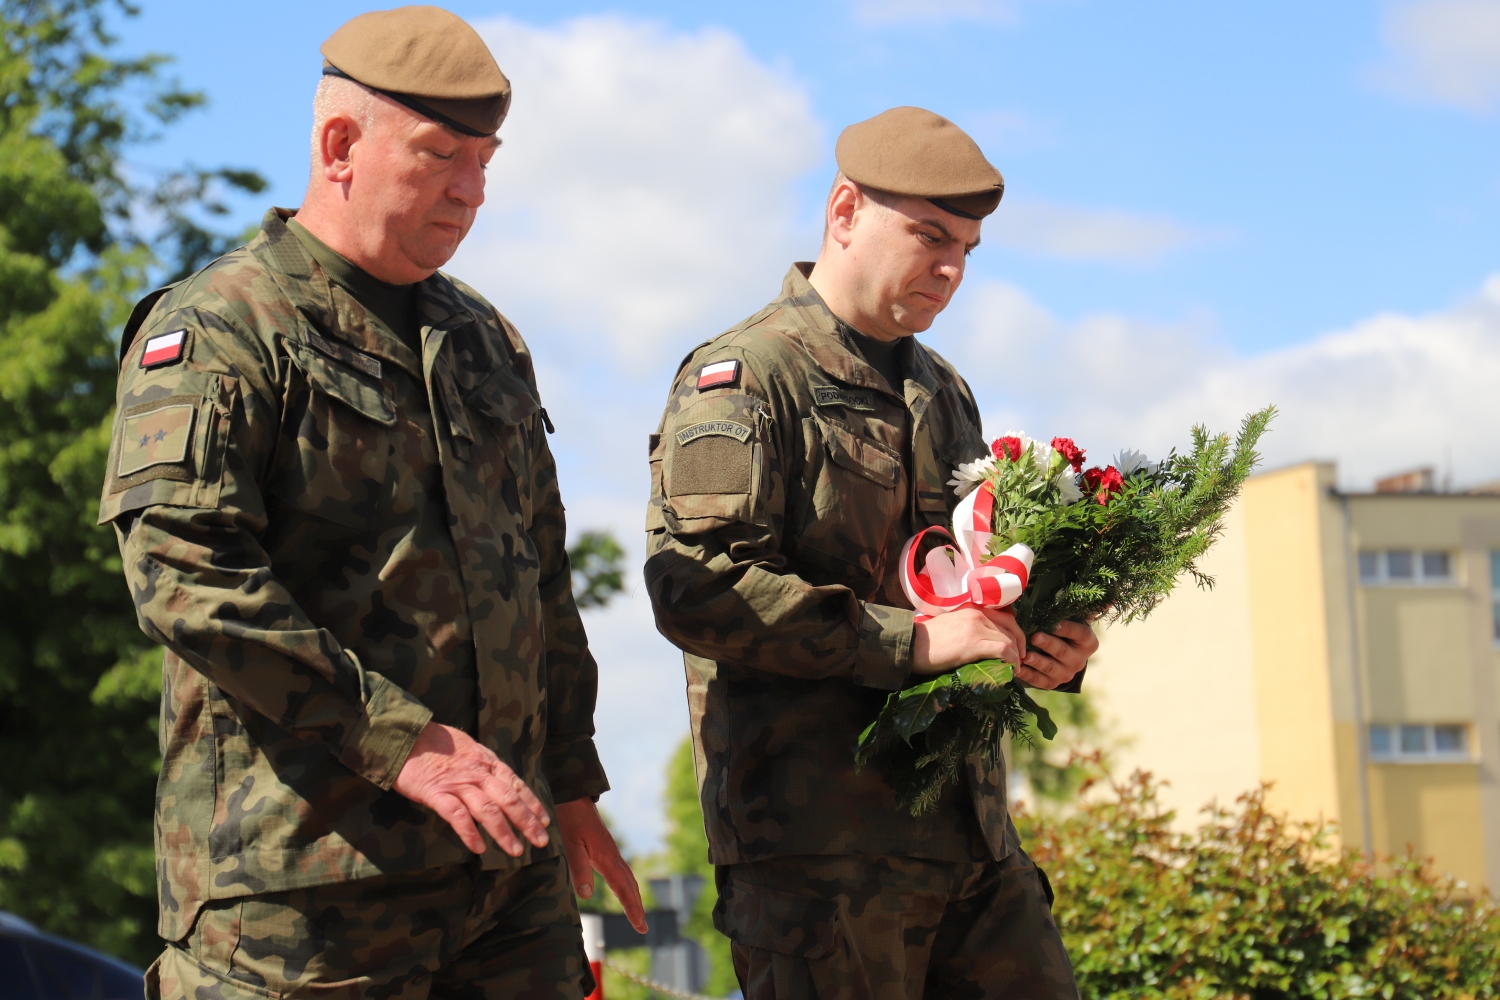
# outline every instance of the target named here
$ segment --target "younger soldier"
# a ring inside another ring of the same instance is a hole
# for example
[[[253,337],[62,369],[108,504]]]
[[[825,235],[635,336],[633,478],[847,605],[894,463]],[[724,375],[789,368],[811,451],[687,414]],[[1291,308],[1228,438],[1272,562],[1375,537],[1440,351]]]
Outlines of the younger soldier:
[[[637,886],[593,805],[608,785],[592,741],[597,672],[573,601],[562,505],[529,354],[516,329],[474,290],[439,272],[473,224],[511,89],[478,33],[453,14],[425,6],[358,16],[329,37],[314,109],[312,178],[300,211],[271,210],[254,241],[140,303],[123,337],[118,409],[100,520],[114,523],[142,629],[165,647],[156,845],[164,952],[146,976],[152,997],[581,997],[593,989],[568,874],[587,896],[597,866],[643,928]]]
[[[1073,685],[1097,644],[1087,625],[1065,622],[1054,635],[1023,636],[1010,613],[971,607],[918,624],[898,582],[898,554],[915,530],[948,521],[958,498],[947,482],[953,468],[986,452],[977,409],[967,385],[947,362],[915,339],[952,300],[985,217],[1000,203],[1004,180],[965,133],[932,112],[905,106],[847,128],[836,145],[839,174],[827,202],[825,239],[817,262],[794,264],[776,301],[685,359],[651,449],[653,485],[646,575],[659,629],[685,652],[692,728],[703,810],[720,892],[715,924],[732,939],[736,971],[747,999],[979,997],[1074,998],[1077,986],[1050,912],[1047,880],[1020,849],[1006,808],[1004,770],[971,757],[966,780],[920,820],[909,816],[877,768],[854,771],[854,744],[889,694],[911,680],[991,656],[1011,661],[1024,682],[1043,689]]]

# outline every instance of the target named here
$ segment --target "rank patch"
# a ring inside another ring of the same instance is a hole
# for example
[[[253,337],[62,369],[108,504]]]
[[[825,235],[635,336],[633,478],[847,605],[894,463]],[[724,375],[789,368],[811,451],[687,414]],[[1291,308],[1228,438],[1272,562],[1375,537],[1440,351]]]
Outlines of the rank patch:
[[[751,429],[742,423],[726,420],[714,420],[694,424],[676,433],[676,439],[680,447],[705,436],[719,436],[730,437],[743,444],[751,434]]]
[[[705,365],[700,371],[696,386],[699,391],[711,388],[735,384],[739,378],[740,363],[737,359]]]
[[[146,343],[140,364],[140,368],[153,368],[177,362],[181,359],[185,344],[187,331],[183,329],[150,338]]]
[[[195,408],[187,404],[171,404],[125,419],[117,475],[124,478],[154,465],[180,463],[185,459]]]

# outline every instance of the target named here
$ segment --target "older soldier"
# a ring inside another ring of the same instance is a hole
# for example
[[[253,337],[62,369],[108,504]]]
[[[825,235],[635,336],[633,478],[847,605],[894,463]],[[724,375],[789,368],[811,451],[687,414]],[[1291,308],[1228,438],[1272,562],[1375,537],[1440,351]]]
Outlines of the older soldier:
[[[517,330],[474,290],[439,272],[473,224],[511,88],[477,33],[456,16],[433,7],[410,7],[355,17],[327,40],[315,107],[311,182],[300,211],[269,211],[255,240],[138,305],[124,336],[116,422],[100,520],[114,523],[142,629],[165,647],[156,843],[164,953],[147,975],[151,995],[206,997],[580,997],[592,990],[568,873],[586,897],[597,866],[640,924],[638,889],[593,803],[609,787],[592,742],[597,673],[573,599],[562,506],[529,354]]]
[[[825,238],[817,262],[792,266],[776,301],[685,359],[651,450],[653,485],[646,575],[660,630],[685,652],[694,745],[710,848],[721,892],[715,924],[732,939],[737,974],[748,998],[1077,997],[1076,984],[1049,909],[1046,878],[1021,851],[1006,807],[1004,770],[971,758],[966,782],[946,795],[932,814],[914,820],[877,769],[854,770],[855,741],[890,693],[911,681],[990,656],[1009,660],[1022,680],[1041,689],[1072,685],[1097,645],[1088,626],[1072,623],[1026,640],[1009,613],[971,608],[918,624],[897,580],[898,553],[916,529],[947,522],[958,499],[947,482],[954,467],[986,452],[974,398],[952,366],[915,339],[953,299],[985,218],[1000,202],[1004,180],[967,135],[931,111],[895,108],[845,130],[837,144],[838,175],[827,202]]]

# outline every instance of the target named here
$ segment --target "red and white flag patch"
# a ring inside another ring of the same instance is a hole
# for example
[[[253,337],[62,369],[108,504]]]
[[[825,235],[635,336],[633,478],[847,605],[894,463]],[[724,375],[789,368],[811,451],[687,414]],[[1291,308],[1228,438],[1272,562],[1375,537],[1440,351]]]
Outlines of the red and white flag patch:
[[[706,365],[700,371],[696,387],[700,391],[707,389],[734,384],[739,378],[740,362],[736,360],[729,360]]]
[[[184,349],[187,331],[183,329],[152,337],[146,343],[140,364],[140,368],[151,368],[173,363],[181,359]]]

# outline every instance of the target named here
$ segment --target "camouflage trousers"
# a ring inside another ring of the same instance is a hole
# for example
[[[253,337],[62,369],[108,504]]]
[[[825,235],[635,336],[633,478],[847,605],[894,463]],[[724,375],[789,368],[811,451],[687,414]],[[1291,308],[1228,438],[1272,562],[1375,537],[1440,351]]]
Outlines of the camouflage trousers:
[[[147,997],[225,1000],[314,996],[328,1000],[419,1000],[426,997],[483,1000],[584,998],[594,987],[582,947],[581,926],[564,859],[559,856],[509,871],[484,871],[475,864],[388,875],[205,903],[188,937],[170,945],[146,974]]]
[[[720,894],[714,922],[731,940],[736,973],[746,1000],[976,1000],[983,998],[1077,1000],[1079,994],[1070,963],[1050,911],[1051,892],[1044,873],[1019,849],[1004,861],[976,863],[943,862],[892,856],[796,856],[721,867],[716,871]]]

